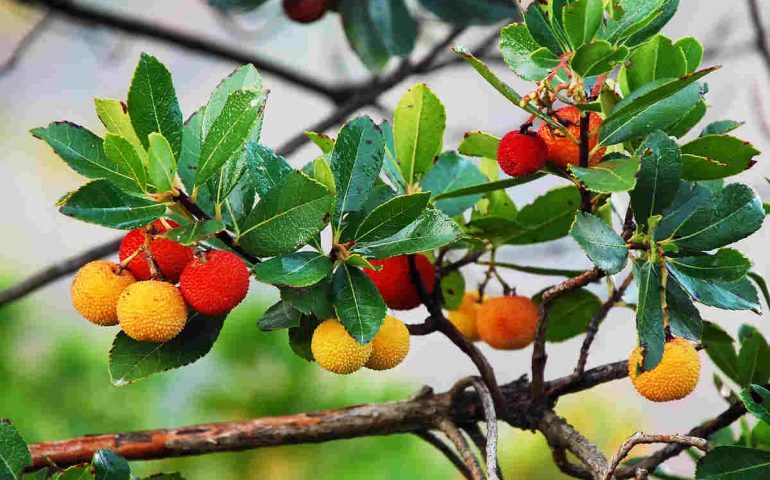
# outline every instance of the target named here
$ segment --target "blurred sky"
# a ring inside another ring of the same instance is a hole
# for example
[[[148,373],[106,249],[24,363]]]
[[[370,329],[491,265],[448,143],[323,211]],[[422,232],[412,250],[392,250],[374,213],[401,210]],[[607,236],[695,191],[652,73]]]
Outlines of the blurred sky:
[[[85,27],[54,17],[13,68],[0,75],[0,141],[4,157],[0,163],[0,229],[5,232],[0,250],[0,272],[23,275],[115,236],[113,231],[72,220],[57,213],[53,205],[59,197],[84,181],[53,155],[48,147],[30,136],[27,130],[57,120],[71,120],[102,134],[103,129],[93,110],[92,97],[124,98],[139,52],[151,52],[171,69],[185,116],[206,102],[209,93],[236,65],[143,38]],[[212,12],[202,1],[104,0],[89,3],[230,44],[330,82],[366,78],[366,72],[347,48],[339,18],[334,14],[311,26],[292,25],[281,16],[279,1],[271,2],[257,14],[226,20]],[[693,34],[703,42],[710,53],[703,64],[720,64],[725,67],[708,77],[710,108],[704,122],[731,119],[748,122],[734,134],[755,144],[761,150],[770,150],[770,93],[766,87],[770,77],[758,56],[746,50],[753,39],[745,1],[727,2],[682,0],[679,12],[663,33],[674,39]],[[382,97],[382,105],[392,109],[403,92],[414,82],[426,81],[446,105],[448,120],[446,148],[455,148],[466,131],[483,130],[499,136],[520,124],[525,117],[464,64],[437,73],[409,80]],[[657,406],[636,395],[627,379],[598,388],[599,393],[617,397],[617,409],[639,410],[649,418],[648,431],[682,432],[725,406],[711,383],[712,368],[703,353],[705,368],[697,392],[682,401]],[[274,148],[334,108],[324,100],[266,74],[269,97],[262,143]],[[412,352],[404,365],[380,378],[402,378],[444,389],[461,376],[475,373],[471,363],[440,336],[414,337]],[[636,342],[632,312],[618,309],[601,328],[588,367],[625,358]],[[565,239],[539,246],[503,248],[498,258],[519,263],[578,268],[589,264],[570,239]],[[65,329],[79,335],[113,335],[88,328],[85,322],[76,322],[68,300],[69,279],[65,279],[27,299],[35,315],[44,315],[53,324],[67,322]],[[17,42],[41,15],[7,0],[0,0],[0,62],[10,55]],[[531,349],[518,352],[496,352],[485,347],[502,383],[528,372]],[[548,377],[566,374],[572,370],[582,337],[562,344],[549,345]],[[770,328],[754,314],[707,310],[704,315],[734,334],[742,322],[757,325],[768,336]],[[755,262],[756,271],[768,276],[767,228],[737,246]],[[768,155],[762,154],[757,165],[734,179],[755,186],[764,197],[770,196]],[[521,294],[532,295],[559,279],[506,274]],[[549,180],[541,180],[511,191],[515,201],[523,205],[548,189]],[[493,68],[522,93],[532,88],[499,64]],[[444,35],[441,25],[428,24],[417,51],[424,51],[430,40]],[[289,159],[299,167],[316,155],[314,147],[305,147]],[[456,42],[471,47],[486,31],[473,28]],[[252,294],[276,295],[271,288],[253,284]],[[408,321],[420,321],[425,312],[417,311],[401,316]],[[468,283],[480,280],[480,270],[467,273]],[[763,2],[766,23],[770,21],[770,8]],[[379,119],[384,113],[375,110],[366,112]],[[605,296],[603,284],[595,291]]]

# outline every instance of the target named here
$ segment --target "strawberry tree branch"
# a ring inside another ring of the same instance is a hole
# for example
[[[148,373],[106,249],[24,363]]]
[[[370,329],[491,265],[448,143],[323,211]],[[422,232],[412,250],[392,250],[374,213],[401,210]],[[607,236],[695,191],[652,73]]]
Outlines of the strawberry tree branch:
[[[484,474],[480,465],[465,437],[460,429],[450,420],[443,418],[438,421],[436,425],[438,429],[442,431],[450,440],[455,446],[471,474],[472,480],[484,480]]]
[[[704,438],[693,436],[670,434],[645,434],[641,432],[637,432],[622,443],[618,450],[609,461],[609,464],[603,475],[603,480],[611,480],[614,472],[623,460],[635,446],[642,444],[663,443],[674,444],[691,447],[695,447],[704,452],[708,452],[709,448],[708,441]],[[641,467],[636,466],[637,472]]]
[[[596,446],[581,434],[571,425],[564,419],[555,414],[552,410],[548,409],[543,412],[537,428],[541,432],[552,447],[565,449],[577,457],[593,474],[593,478],[598,478],[595,472],[601,472],[605,471],[607,463],[606,459]]]
[[[487,437],[481,430],[481,429],[477,423],[462,425],[462,428],[474,443],[480,452],[486,452],[488,449],[488,442]],[[495,467],[495,471],[498,480],[504,480],[501,468],[499,462],[496,462]]]
[[[469,480],[473,479],[471,472],[463,460],[458,457],[457,453],[448,446],[445,442],[429,431],[419,431],[414,434],[433,446],[443,454],[455,467],[464,478]]]
[[[487,429],[487,433],[485,443],[487,474],[489,479],[498,479],[497,456],[497,420],[493,400],[487,387],[479,377],[467,377],[455,383],[451,390],[451,394],[455,395],[469,387],[473,387],[480,398],[483,407]]]
[[[770,73],[770,38],[768,37],[768,33],[763,23],[759,2],[758,0],[748,0],[750,16],[755,35],[755,47],[762,58],[769,75]]]

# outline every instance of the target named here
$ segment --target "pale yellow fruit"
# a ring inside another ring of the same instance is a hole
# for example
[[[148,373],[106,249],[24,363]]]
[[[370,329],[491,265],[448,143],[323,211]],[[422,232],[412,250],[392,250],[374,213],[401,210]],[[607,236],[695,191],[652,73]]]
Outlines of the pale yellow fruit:
[[[120,266],[112,262],[101,260],[97,260],[88,263],[80,268],[72,282],[71,289],[71,300],[74,307],[81,316],[95,324],[103,326],[109,326],[118,324],[117,311],[116,307],[121,294],[127,287],[135,282],[135,278],[128,270],[124,270],[117,275],[116,271]]]
[[[372,351],[372,346],[371,342],[364,345],[359,344],[346,330],[342,324],[336,319],[328,319],[315,328],[311,341],[311,350],[316,361],[322,368],[333,373],[342,374],[350,374],[360,369],[368,360]]]
[[[663,402],[681,399],[689,395],[698,384],[701,366],[699,355],[693,344],[682,338],[675,338],[665,344],[663,356],[659,364],[651,370],[646,372],[640,372],[642,360],[642,351],[640,347],[636,347],[630,356],[628,369],[633,385],[642,396],[654,402]]]
[[[405,324],[393,316],[387,315],[379,331],[372,341],[372,353],[365,365],[368,368],[374,370],[385,370],[393,368],[400,364],[406,357],[409,351],[410,345],[410,334]]]
[[[123,291],[117,305],[118,319],[124,333],[137,341],[160,342],[166,342],[177,336],[183,329],[187,320],[188,311],[181,293],[175,286],[169,283],[156,280],[148,280],[135,283]]]

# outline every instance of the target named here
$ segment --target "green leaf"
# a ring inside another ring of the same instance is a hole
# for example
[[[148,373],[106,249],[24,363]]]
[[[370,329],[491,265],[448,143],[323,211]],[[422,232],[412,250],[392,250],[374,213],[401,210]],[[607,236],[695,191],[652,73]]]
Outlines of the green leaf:
[[[543,7],[539,3],[534,2],[526,9],[525,16],[526,25],[531,35],[538,44],[547,48],[557,55],[561,55],[563,51],[552,25]]]
[[[753,381],[760,362],[760,357],[763,347],[767,350],[767,344],[761,334],[756,329],[751,328],[746,331],[742,328],[739,332],[739,337],[741,340],[741,345],[738,357],[738,368],[739,378],[737,383],[741,386],[749,386]]]
[[[674,336],[681,337],[694,341],[700,341],[703,333],[703,321],[698,310],[693,303],[689,296],[674,278],[668,276],[666,288],[666,309],[669,319],[669,325],[671,332]]]
[[[761,228],[765,216],[763,205],[756,192],[750,187],[740,184],[730,184],[720,191],[712,195],[709,201],[702,203],[692,210],[673,233],[674,242],[679,248],[689,251],[708,251],[731,244],[754,233]]]
[[[549,322],[546,340],[550,342],[562,342],[585,333],[592,318],[599,309],[602,302],[596,295],[585,289],[578,289],[561,296],[551,303],[549,311]],[[532,299],[538,304],[541,302],[542,291]]]
[[[706,126],[702,132],[701,132],[700,136],[715,135],[720,135],[728,133],[736,129],[745,124],[745,122],[739,122],[731,120],[725,120],[713,122]]]
[[[324,154],[328,154],[332,152],[334,147],[335,139],[323,133],[310,131],[305,131],[304,133],[315,145],[319,147]]]
[[[340,242],[345,243],[354,240],[354,236],[358,228],[365,218],[377,208],[384,203],[396,197],[396,192],[389,186],[383,183],[374,187],[369,193],[365,201],[359,210],[350,213],[346,216],[342,233],[340,235]]]
[[[195,185],[195,178],[200,157],[202,121],[203,113],[206,107],[202,107],[191,115],[183,128],[183,139],[182,150],[177,162],[178,166],[178,174],[185,188],[188,192],[192,191]]]
[[[705,186],[695,183],[685,181],[681,181],[676,194],[670,206],[663,211],[663,217],[656,229],[655,234],[656,240],[662,240],[671,237],[679,227],[698,207],[711,199],[712,194]]]
[[[396,157],[395,142],[393,130],[389,122],[383,120],[380,125],[385,142],[385,155],[383,163],[383,171],[394,187],[399,193],[406,193],[406,183],[397,161]]]
[[[230,94],[238,90],[249,90],[257,92],[263,103],[266,99],[267,92],[264,87],[262,78],[256,68],[251,63],[240,67],[223,80],[212,93],[202,115],[201,122],[201,137],[204,138],[208,135],[215,121],[223,111]],[[258,132],[251,132],[250,141],[258,141]]]
[[[281,300],[267,309],[258,322],[258,327],[264,331],[272,331],[285,328],[292,328],[300,326],[302,314],[303,313],[296,309],[287,301]]]
[[[126,104],[120,100],[114,99],[109,99],[95,98],[94,101],[97,115],[109,133],[113,134],[126,140],[134,146],[142,159],[147,160],[147,154],[131,123]]]
[[[597,40],[584,44],[578,48],[571,60],[572,67],[575,72],[585,78],[603,74],[611,71],[615,66],[623,61],[628,55],[629,51],[627,47],[623,46],[614,46],[608,42],[603,40]]]
[[[364,202],[375,181],[378,177],[383,164],[384,150],[384,138],[379,127],[368,117],[358,117],[344,125],[340,131],[332,153],[331,165],[337,187],[337,198],[336,207],[337,229],[341,224],[343,212],[357,211]]]
[[[734,381],[739,382],[739,371],[738,356],[735,350],[734,343],[734,339],[727,334],[721,327],[711,322],[703,321],[703,334],[701,340],[707,353],[716,366],[726,375]]]
[[[724,282],[733,282],[744,278],[752,266],[750,260],[740,252],[734,249],[725,248],[720,250],[715,254],[706,254],[690,257],[672,258],[668,259],[669,263],[673,265],[680,271],[688,276],[705,280],[711,279]]]
[[[142,480],[186,480],[177,472],[172,473],[160,473],[148,476],[143,478]],[[225,1],[223,0],[216,0],[219,1]]]
[[[369,259],[382,259],[398,255],[416,253],[435,249],[452,243],[460,239],[461,233],[456,223],[449,217],[438,210],[431,208],[426,208],[420,216],[408,226],[392,236],[378,241],[357,243],[351,251],[360,254]]]
[[[698,461],[696,472],[696,478],[700,480],[762,480],[770,476],[770,452],[739,446],[718,446],[710,451]]]
[[[751,435],[751,446],[758,448],[762,450],[770,450],[770,424],[762,422],[758,422],[752,430]]]
[[[543,242],[560,238],[568,234],[575,217],[575,213],[579,206],[580,200],[578,189],[573,186],[556,188],[539,197],[532,203],[521,208],[510,230],[503,237],[500,243],[513,244],[519,245]]]
[[[502,20],[515,18],[518,12],[514,3],[508,0],[420,0],[421,5],[443,20],[456,26],[481,25],[490,25]]]
[[[254,143],[248,143],[246,150],[246,160],[248,167],[248,171],[251,177],[255,187],[260,196],[264,196],[283,180],[293,169],[284,158],[276,154],[268,147]]]
[[[181,151],[183,122],[181,112],[173,85],[171,74],[166,67],[153,56],[142,53],[134,74],[128,94],[127,102],[129,115],[135,132],[145,148],[149,147],[149,134],[155,132],[162,134],[170,143],[175,158],[179,157]]]
[[[316,252],[296,252],[278,256],[254,266],[254,273],[261,282],[277,285],[296,287],[303,287],[315,284],[330,274],[332,270],[332,262],[329,257]]]
[[[334,175],[329,165],[324,157],[318,157],[313,163],[313,178],[325,186],[331,193],[336,194],[336,185]]]
[[[477,131],[475,132],[469,132],[464,135],[463,139],[458,148],[458,152],[463,155],[474,157],[481,157],[497,159],[497,150],[499,145],[500,139],[484,132]]]
[[[626,265],[629,252],[625,241],[609,225],[599,218],[590,214],[579,212],[570,230],[570,235],[575,239],[586,254],[596,266],[608,274],[614,274],[620,272]]]
[[[122,332],[118,333],[114,340],[110,351],[109,366],[110,374],[113,385],[118,386],[126,385],[154,374],[181,367],[192,363],[203,357],[209,352],[217,338],[225,320],[226,316],[207,316],[193,311],[189,318],[187,324],[180,334],[168,342],[157,343],[151,342],[140,342],[132,339]]]
[[[548,75],[549,69],[540,66],[531,59],[531,54],[541,47],[532,37],[527,26],[523,24],[514,23],[507,26],[501,30],[499,48],[504,60],[513,71],[520,77],[525,80],[532,81],[540,81]]]
[[[679,78],[688,73],[687,60],[682,50],[666,37],[661,35],[656,35],[652,39],[636,48],[629,58],[628,65],[623,67],[620,74],[620,80],[621,86],[625,92],[631,92],[656,80],[663,79]]]
[[[713,280],[704,280],[688,276],[669,263],[668,270],[696,302],[713,307],[730,310],[760,310],[759,302],[756,290],[751,282],[745,278],[735,282],[720,282]]]
[[[71,466],[52,478],[55,480],[88,480],[95,479],[95,471],[93,465],[81,465],[77,466]]]
[[[299,327],[290,328],[288,333],[289,345],[294,353],[301,358],[309,362],[313,362],[314,358],[311,349],[311,342],[313,333],[315,329],[321,322],[314,317],[308,316],[302,316]]]
[[[698,69],[703,59],[704,49],[701,43],[693,37],[690,36],[679,39],[673,45],[681,49],[685,57],[687,66],[686,73],[692,73]]]
[[[128,462],[122,457],[118,455],[111,450],[102,448],[96,451],[91,462],[95,470],[96,476],[96,480],[129,480],[131,472]]]
[[[114,164],[115,168],[123,174],[116,176],[105,177],[114,183],[128,190],[132,190],[147,191],[148,181],[146,167],[141,155],[135,146],[129,140],[112,133],[107,133],[103,143],[104,152],[109,160]],[[127,174],[133,181],[132,183],[122,175]]]
[[[198,242],[206,239],[226,229],[225,223],[220,220],[205,220],[169,230],[162,236],[183,245],[192,245]]]
[[[761,153],[749,143],[728,135],[706,135],[698,138],[682,146],[683,179],[692,180],[707,180],[723,178],[743,172],[752,166],[756,162],[752,159]]]
[[[419,176],[428,170],[433,163],[435,157],[440,153],[443,143],[443,137],[446,124],[446,112],[444,106],[435,94],[423,83],[418,83],[410,89],[400,100],[395,110],[393,130],[395,141],[396,157],[402,173],[407,183],[412,184],[418,180]]]
[[[450,151],[440,155],[433,168],[428,171],[421,183],[424,191],[430,191],[434,199],[444,193],[471,186],[486,183],[488,178],[468,159]],[[481,199],[481,194],[435,201],[436,207],[448,215],[453,216],[462,213]]]
[[[770,291],[766,282],[763,277],[755,272],[748,272],[747,276],[758,286],[765,300],[766,305],[770,308]]]
[[[586,43],[590,42],[602,24],[603,16],[603,4],[602,0],[576,0],[564,7],[562,15],[565,32],[573,48],[576,49]]]
[[[368,0],[369,15],[376,31],[391,54],[404,57],[411,53],[415,44],[417,33],[417,24],[410,14],[403,0]]]
[[[634,32],[623,42],[631,48],[643,43],[663,29],[663,27],[674,17],[679,5],[679,0],[663,0],[655,12],[631,31]]]
[[[394,197],[373,210],[359,225],[353,238],[357,242],[373,242],[384,239],[396,234],[416,220],[426,208],[430,196],[430,192],[425,192]]]
[[[352,337],[360,344],[366,344],[377,334],[386,316],[387,307],[371,279],[358,268],[343,264],[336,271],[333,276],[332,284],[334,307],[337,317]]]
[[[156,193],[167,192],[175,190],[175,179],[177,167],[175,158],[168,141],[160,133],[151,133],[149,136],[149,158],[148,173],[151,183],[154,185]]]
[[[675,137],[680,138],[685,135],[701,121],[707,112],[708,108],[705,101],[701,99],[698,103],[685,114],[682,117],[680,121],[665,129],[666,132]]]
[[[636,187],[630,194],[635,218],[640,225],[647,225],[648,219],[663,212],[672,202],[679,188],[681,172],[681,158],[679,148],[675,141],[661,131],[651,133],[644,142],[637,150],[635,156],[641,159],[641,168],[639,172]]]
[[[610,18],[603,32],[603,37],[607,40],[613,43],[617,43],[629,37],[638,32],[648,24],[656,16],[663,5],[663,0],[620,0],[616,3],[615,8],[623,13],[620,18]]]
[[[0,419],[0,477],[4,480],[20,480],[23,470],[32,464],[32,459],[26,443],[13,425],[7,419]]]
[[[463,274],[458,270],[454,270],[441,278],[440,286],[443,300],[443,307],[447,310],[455,310],[459,308],[465,295],[466,283]]]
[[[322,185],[299,172],[292,171],[274,188],[264,195],[256,206],[243,222],[239,243],[249,253],[256,256],[272,256],[295,250],[320,232],[329,219],[334,206],[334,196]]]
[[[674,124],[700,100],[700,87],[693,83],[720,67],[710,67],[674,80],[658,80],[638,90],[618,103],[612,112],[605,120],[602,125],[599,137],[599,144],[606,145],[618,143],[643,136],[657,129],[664,129]]]
[[[638,286],[638,299],[636,320],[639,343],[643,351],[643,359],[641,370],[648,371],[656,367],[662,358],[665,343],[664,318],[661,302],[661,294],[660,273],[656,263],[649,261],[643,262],[634,260],[634,277]]]
[[[281,294],[281,298],[292,306],[292,307],[306,315],[313,315],[319,319],[327,319],[334,315],[333,307],[332,286],[331,276],[309,287],[297,288],[284,287],[280,288]]]
[[[221,112],[213,122],[202,144],[196,179],[196,185],[201,185],[219,171],[229,159],[241,149],[248,139],[254,127],[261,116],[265,105],[265,97],[263,93],[253,90],[236,90],[229,94]]]
[[[746,406],[747,410],[758,419],[766,424],[770,424],[770,391],[759,385],[750,385],[741,391],[739,395]],[[756,396],[758,400],[754,400]]]
[[[570,170],[585,186],[590,191],[601,193],[616,193],[630,191],[636,186],[637,180],[637,173],[640,168],[640,161],[638,157],[609,157],[605,160],[591,168],[585,168],[574,165],[569,165]]]
[[[342,2],[339,9],[345,33],[350,45],[369,71],[378,72],[386,65],[391,56],[388,46],[379,33],[372,17],[368,1],[355,1],[351,2]]]
[[[501,190],[531,182],[542,177],[543,173],[537,173],[530,176],[522,178],[509,178],[502,180],[491,182],[460,188],[456,190],[448,191],[434,197],[435,201],[452,198],[455,198],[486,193]]]
[[[160,217],[166,211],[166,206],[147,199],[128,195],[107,180],[95,180],[66,195],[59,203],[61,213],[79,220],[118,229],[128,230],[140,227],[148,224]]]

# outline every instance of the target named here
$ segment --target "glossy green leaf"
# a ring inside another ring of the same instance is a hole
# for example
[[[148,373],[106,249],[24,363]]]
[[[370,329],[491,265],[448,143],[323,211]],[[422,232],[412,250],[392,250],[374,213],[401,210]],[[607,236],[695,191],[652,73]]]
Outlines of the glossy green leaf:
[[[631,30],[632,34],[627,38],[622,41],[631,48],[643,43],[662,30],[667,23],[672,19],[678,8],[680,0],[663,0],[653,14],[643,21],[638,24]]]
[[[688,73],[687,62],[684,52],[669,39],[662,35],[657,35],[648,41],[636,48],[629,58],[628,65],[621,70],[620,78],[621,86],[625,92],[631,92],[656,80],[663,79],[679,78]]]
[[[214,122],[221,114],[231,93],[237,90],[251,90],[256,92],[263,103],[266,99],[267,94],[263,84],[263,81],[257,69],[251,64],[246,64],[237,69],[222,81],[212,93],[203,112],[201,120],[201,137],[205,138],[213,126]],[[254,141],[258,141],[258,132],[253,132],[250,136],[249,140]]]
[[[649,218],[663,212],[672,202],[679,188],[682,167],[680,151],[675,141],[661,131],[651,133],[637,150],[635,156],[641,159],[641,167],[638,175],[636,187],[630,194],[635,218],[640,225],[646,225]]]
[[[332,270],[332,261],[328,256],[315,252],[308,251],[306,252],[297,252],[281,255],[255,265],[253,270],[257,278],[264,283],[294,287],[303,287],[313,285],[329,275]]]
[[[248,143],[246,150],[246,159],[248,170],[256,189],[260,196],[266,195],[270,191],[284,179],[293,169],[284,158],[276,154],[268,147],[253,143]]]
[[[682,146],[683,178],[694,181],[716,179],[727,177],[740,173],[748,169],[755,163],[754,159],[760,152],[749,143],[728,135],[706,135],[698,138]]]
[[[335,139],[323,133],[310,131],[305,131],[305,135],[325,154],[331,153],[333,149],[335,143]]]
[[[629,252],[625,241],[606,223],[601,219],[590,214],[579,212],[570,230],[570,234],[577,242],[592,262],[599,268],[608,274],[614,274],[620,272],[626,265]]]
[[[217,338],[225,320],[225,316],[207,316],[193,311],[188,319],[187,324],[180,334],[168,342],[140,342],[132,339],[122,332],[118,333],[114,340],[110,351],[109,364],[110,375],[113,385],[118,386],[126,385],[154,374],[181,367],[192,363],[203,357],[209,352]]]
[[[458,270],[454,270],[441,278],[440,286],[443,302],[443,307],[447,310],[454,310],[459,309],[465,294],[466,286],[465,278],[462,273]]]
[[[403,0],[368,0],[369,15],[376,31],[390,53],[397,56],[406,56],[410,54],[414,47],[417,35],[417,24],[410,14]]]
[[[142,143],[135,132],[125,103],[116,99],[109,99],[95,98],[94,101],[97,115],[108,132],[124,139],[131,143],[142,158],[147,160],[147,154]]]
[[[614,46],[608,42],[603,40],[597,40],[584,44],[578,48],[571,60],[571,65],[573,69],[577,74],[587,78],[609,72],[618,64],[622,62],[627,57],[629,52],[627,47],[623,46]]]
[[[739,333],[739,338],[741,343],[738,358],[738,371],[739,373],[738,384],[745,387],[756,381],[757,373],[763,360],[767,362],[768,346],[761,333],[755,328],[743,325]],[[763,370],[767,372],[767,366],[765,363]],[[767,381],[765,379],[759,381]],[[764,353],[764,358],[761,357]]]
[[[422,6],[443,20],[454,25],[462,26],[473,25],[489,25],[505,19],[515,19],[518,13],[517,9],[514,3],[507,0],[419,0]]]
[[[602,0],[576,0],[564,7],[562,14],[564,29],[572,47],[576,49],[586,43],[590,42],[602,24],[604,10]]]
[[[484,132],[476,131],[474,132],[469,132],[464,135],[463,139],[458,148],[458,152],[463,155],[474,157],[481,157],[497,159],[497,150],[501,139]]]
[[[770,425],[770,391],[759,385],[751,385],[740,392],[740,397],[746,406],[747,410],[759,420]],[[755,401],[755,395],[757,399]]]
[[[306,315],[314,315],[316,318],[324,320],[334,316],[333,306],[332,285],[332,278],[329,277],[311,286],[298,288],[294,288],[286,287],[280,288],[281,294],[281,298],[288,303],[295,309]]]
[[[634,261],[634,277],[638,287],[638,299],[636,320],[639,343],[643,351],[643,359],[641,370],[648,371],[656,367],[662,358],[665,343],[664,318],[661,302],[661,295],[660,272],[656,264],[650,261]]]
[[[546,338],[547,342],[562,342],[585,333],[592,318],[600,308],[602,302],[595,294],[585,289],[577,289],[559,297],[550,304],[548,330]],[[532,298],[538,305],[541,300],[541,293]]]
[[[153,56],[142,53],[134,74],[128,94],[127,107],[134,130],[145,148],[149,147],[149,134],[155,132],[162,134],[168,140],[176,159],[181,153],[183,120],[181,112],[173,85],[171,74],[166,67]]]
[[[539,197],[532,203],[521,208],[514,222],[499,243],[514,244],[525,244],[538,243],[557,239],[567,235],[574,220],[576,211],[579,207],[580,201],[579,192],[575,186],[556,188]]]
[[[686,60],[687,69],[687,73],[692,73],[700,67],[703,58],[704,50],[703,46],[696,38],[689,36],[680,39],[675,42],[674,45],[682,50],[683,53]]]
[[[615,43],[624,40],[638,32],[652,20],[659,12],[664,3],[663,0],[619,0],[616,4],[616,8],[624,14],[619,18],[612,18],[608,21],[603,33],[603,37],[610,42]]]
[[[317,181],[325,186],[331,193],[336,193],[336,185],[334,175],[329,164],[327,162],[324,157],[318,157],[313,163],[313,173],[312,177]]]
[[[436,201],[445,199],[462,197],[466,196],[486,193],[501,190],[531,182],[542,177],[543,173],[537,173],[530,176],[521,178],[509,178],[502,180],[475,185],[445,192],[435,197]]]
[[[429,192],[398,196],[390,199],[373,210],[359,225],[353,238],[357,242],[373,242],[387,238],[399,232],[417,219],[426,208],[430,196]]]
[[[716,254],[705,254],[697,256],[672,258],[668,259],[669,263],[673,265],[680,271],[688,276],[705,280],[711,279],[726,282],[733,282],[744,278],[752,266],[750,260],[740,252],[734,249],[729,248],[720,249]]]
[[[104,152],[109,160],[115,165],[115,168],[123,174],[127,174],[133,181],[132,183],[122,175],[112,176],[107,179],[127,190],[132,190],[147,191],[148,183],[148,177],[145,165],[141,155],[135,146],[128,140],[115,134],[107,133],[103,144]]]
[[[160,217],[166,211],[166,206],[144,198],[128,195],[107,180],[95,180],[68,194],[58,203],[61,213],[79,220],[118,229],[134,229],[148,224]]]
[[[770,452],[739,446],[718,446],[710,451],[698,461],[695,475],[697,480],[763,480],[770,476]]]
[[[346,216],[342,233],[340,235],[340,242],[345,243],[354,240],[354,236],[358,228],[365,218],[377,208],[381,205],[397,196],[396,192],[389,186],[385,184],[381,184],[375,186],[369,193],[365,201],[359,210],[350,213]]]
[[[149,155],[148,176],[156,192],[161,193],[175,190],[175,179],[177,168],[176,160],[170,145],[163,135],[154,132],[149,135]]]
[[[302,314],[303,313],[296,309],[288,302],[283,299],[268,308],[258,321],[258,327],[264,331],[272,331],[285,328],[292,328],[300,326]]]
[[[552,24],[549,19],[545,10],[538,2],[534,2],[526,9],[525,16],[526,25],[531,35],[539,45],[546,47],[555,54],[560,55],[563,53],[563,49],[558,39]]]
[[[766,282],[763,277],[755,272],[750,272],[746,275],[758,286],[765,300],[766,305],[770,308],[770,291]]]
[[[415,183],[421,174],[429,169],[440,152],[443,144],[443,137],[446,124],[446,112],[444,106],[435,94],[423,83],[418,83],[409,90],[400,100],[395,110],[393,130],[395,140],[396,158],[407,184]]]
[[[739,370],[738,357],[734,345],[734,339],[727,334],[722,328],[715,324],[710,322],[703,322],[703,333],[701,341],[703,344],[707,353],[715,365],[726,375],[733,380],[739,382]]]
[[[515,23],[507,26],[501,30],[499,48],[504,60],[513,71],[520,77],[525,80],[534,81],[540,81],[548,75],[550,69],[537,65],[530,55],[541,47],[532,37],[526,24],[519,24]]]
[[[715,135],[722,135],[730,132],[736,129],[745,124],[745,122],[739,122],[731,120],[724,120],[710,123],[704,128],[700,135],[700,136]]]
[[[666,293],[666,310],[669,320],[669,327],[673,335],[677,337],[682,337],[694,341],[700,341],[703,333],[703,321],[699,312],[688,295],[675,279],[670,276],[667,278]]]
[[[638,157],[627,157],[623,156],[609,158],[594,166],[589,168],[585,168],[573,165],[569,166],[570,172],[583,183],[588,190],[600,193],[618,193],[632,190],[636,186],[637,180],[637,173],[640,168],[640,162]]]
[[[220,220],[205,220],[169,230],[163,234],[163,236],[183,245],[192,245],[198,242],[206,239],[226,229],[224,222]]]
[[[0,477],[4,480],[17,480],[21,478],[23,470],[32,464],[32,459],[26,443],[13,425],[8,420],[0,419]]]
[[[431,196],[435,198],[446,192],[481,184],[486,183],[487,179],[473,162],[462,156],[450,151],[440,155],[434,166],[430,169],[421,182],[423,190],[431,192]],[[461,213],[471,207],[482,198],[480,194],[435,201],[436,207],[448,215],[453,216]]]
[[[711,199],[712,195],[710,191],[702,185],[695,183],[685,181],[681,181],[676,194],[670,206],[663,211],[663,217],[656,228],[655,235],[656,240],[662,240],[671,237],[684,221],[686,221],[697,208]]]
[[[322,185],[299,172],[293,171],[286,175],[278,185],[262,197],[260,201],[244,221],[239,242],[246,251],[255,256],[272,256],[292,251],[316,236],[329,220],[334,207],[334,196]]]
[[[395,141],[392,127],[388,121],[383,120],[380,124],[385,143],[385,154],[383,164],[383,172],[397,191],[399,193],[406,193],[406,182],[400,169],[396,156]]]
[[[371,279],[358,268],[343,264],[334,272],[332,284],[334,303],[334,309],[339,320],[345,327],[349,334],[360,344],[366,344],[377,334],[385,318],[387,307]]]
[[[79,465],[70,467],[53,476],[53,480],[90,480],[95,479],[95,468],[91,465]]]
[[[680,121],[665,129],[666,133],[679,138],[684,136],[701,121],[706,114],[708,109],[708,107],[705,101],[701,100],[692,108],[687,113],[683,115]]]
[[[197,173],[198,163],[200,157],[201,141],[202,118],[205,107],[202,107],[191,115],[183,128],[183,139],[182,150],[177,162],[178,168],[178,174],[185,188],[188,192],[192,191],[195,185],[195,178]]]
[[[314,358],[311,349],[311,343],[313,332],[320,322],[315,317],[309,316],[302,316],[299,327],[290,328],[288,335],[290,347],[295,354],[301,358],[309,362],[313,362]]]
[[[668,268],[671,273],[694,300],[705,305],[728,310],[759,310],[760,306],[757,292],[752,283],[746,278],[733,282],[720,282],[712,280],[704,280],[688,276],[669,264]]]
[[[348,42],[368,70],[375,72],[380,71],[387,63],[391,56],[388,46],[379,33],[369,7],[369,1],[347,1],[340,4],[339,9],[344,29]]]
[[[107,449],[99,449],[94,455],[91,462],[95,470],[96,480],[130,480],[131,472],[128,462],[122,457],[118,455],[111,450]]]

